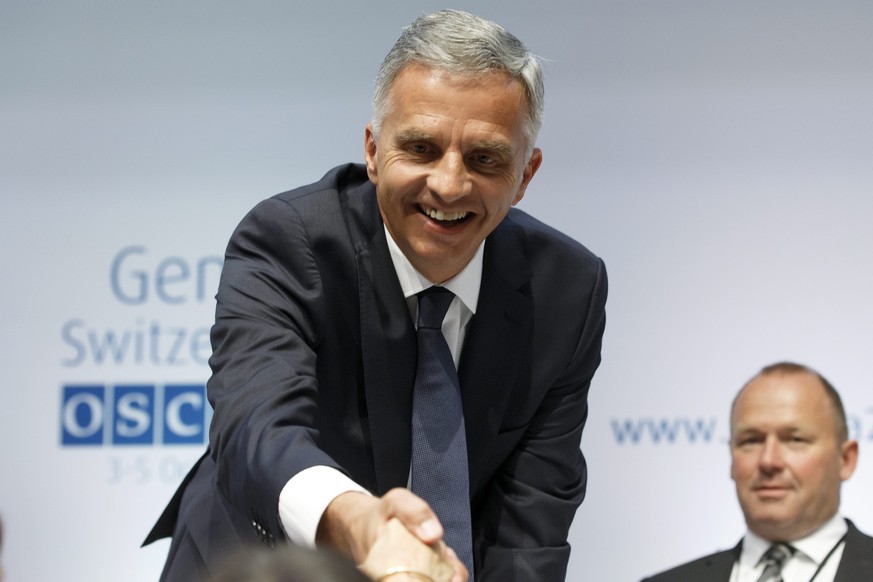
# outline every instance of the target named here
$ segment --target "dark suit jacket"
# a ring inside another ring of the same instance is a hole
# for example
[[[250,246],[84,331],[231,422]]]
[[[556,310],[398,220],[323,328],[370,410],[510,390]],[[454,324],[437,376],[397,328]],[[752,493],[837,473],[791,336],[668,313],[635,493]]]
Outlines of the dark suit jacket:
[[[732,549],[715,553],[682,565],[643,580],[643,582],[728,582],[735,562],[740,558],[741,542]],[[841,560],[833,582],[863,582],[873,580],[873,538],[859,531],[850,520],[846,520],[849,527]]]
[[[192,580],[196,569],[210,568],[228,549],[253,539],[271,543],[285,538],[277,514],[279,492],[290,477],[314,464],[335,467],[377,495],[407,484],[411,451],[411,408],[416,356],[415,330],[389,254],[374,190],[362,166],[348,165],[331,170],[320,182],[265,200],[244,218],[229,242],[218,294],[208,395],[215,410],[208,452],[188,476],[145,543],[173,534],[165,580]],[[464,342],[459,372],[466,425],[477,581],[562,581],[570,551],[566,536],[573,516],[585,493],[587,472],[578,444],[586,418],[588,385],[599,363],[607,279],[602,261],[574,241],[514,208],[486,241],[479,305]]]

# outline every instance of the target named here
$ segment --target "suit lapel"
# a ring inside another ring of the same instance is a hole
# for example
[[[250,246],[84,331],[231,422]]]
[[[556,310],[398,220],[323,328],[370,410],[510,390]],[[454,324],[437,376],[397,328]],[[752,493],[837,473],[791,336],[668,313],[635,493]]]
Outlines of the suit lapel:
[[[415,332],[389,253],[373,187],[367,182],[349,191],[347,220],[356,255],[359,296],[362,369],[366,395],[368,427],[372,442],[378,493],[382,494],[392,487],[407,486],[411,449],[410,430],[412,398],[417,350]]]
[[[851,521],[847,519],[848,531],[843,552],[838,569],[833,582],[854,582],[860,580],[873,580],[873,538],[860,532]]]
[[[704,563],[705,569],[705,576],[703,579],[715,582],[728,582],[729,580],[735,563],[739,561],[742,545],[742,539],[734,548],[714,554]]]
[[[509,235],[510,226],[505,222],[487,239],[484,254],[482,281],[477,309],[466,338],[460,362],[459,376],[462,393],[467,441],[476,445],[468,448],[468,460],[470,471],[471,490],[476,490],[492,444],[500,428],[508,398],[507,393],[519,382],[530,382],[530,344],[532,331],[533,307],[531,299],[522,292],[531,276],[517,237]]]

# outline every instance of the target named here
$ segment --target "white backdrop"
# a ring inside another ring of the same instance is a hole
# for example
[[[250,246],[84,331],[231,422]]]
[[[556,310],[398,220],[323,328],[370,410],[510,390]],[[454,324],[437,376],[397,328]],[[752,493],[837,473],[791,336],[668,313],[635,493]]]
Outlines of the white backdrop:
[[[521,207],[579,239],[606,260],[611,284],[603,364],[591,388],[591,416],[582,442],[590,467],[589,494],[573,525],[569,580],[630,581],[736,541],[744,530],[728,475],[726,412],[735,390],[764,363],[791,358],[819,368],[842,391],[862,450],[859,471],[844,488],[844,509],[862,529],[873,532],[873,462],[873,399],[869,385],[873,339],[873,65],[873,2],[851,1],[584,0],[555,2],[483,1],[454,4],[499,21],[546,59],[547,117],[539,140],[546,159]],[[0,363],[7,376],[0,389],[0,512],[7,528],[2,558],[9,581],[156,581],[168,544],[137,547],[203,445],[167,442],[209,422],[195,396],[208,377],[204,336],[211,322],[219,259],[234,225],[257,200],[315,179],[338,162],[360,161],[373,75],[402,27],[422,12],[444,6],[433,2],[129,2],[5,0],[0,6],[0,258],[4,273],[0,290]],[[153,406],[145,416],[112,400],[126,393]],[[165,397],[167,385],[194,386],[191,401]],[[74,396],[82,386],[91,387],[91,397]],[[140,435],[147,421],[157,431]],[[104,444],[70,444],[93,438]]]

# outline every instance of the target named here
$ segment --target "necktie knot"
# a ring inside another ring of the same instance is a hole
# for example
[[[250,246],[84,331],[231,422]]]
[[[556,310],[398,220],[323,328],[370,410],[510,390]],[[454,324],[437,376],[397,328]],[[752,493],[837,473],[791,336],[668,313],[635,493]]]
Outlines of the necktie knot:
[[[423,291],[418,294],[419,301],[418,308],[418,328],[423,328],[440,329],[448,309],[454,297],[454,293],[443,287],[433,286]]]
[[[774,544],[765,553],[763,558],[765,562],[779,565],[781,567],[792,553],[791,549],[785,544]]]
[[[789,544],[773,544],[765,553],[761,559],[765,566],[764,570],[757,582],[782,582],[781,572],[784,564],[793,553],[793,549]]]

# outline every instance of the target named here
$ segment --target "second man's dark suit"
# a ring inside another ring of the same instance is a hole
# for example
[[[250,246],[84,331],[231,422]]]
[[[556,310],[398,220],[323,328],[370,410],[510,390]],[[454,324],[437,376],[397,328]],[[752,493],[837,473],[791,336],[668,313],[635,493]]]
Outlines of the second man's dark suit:
[[[329,172],[320,182],[263,201],[242,221],[230,240],[218,294],[208,395],[215,409],[208,451],[171,502],[146,542],[173,534],[164,580],[192,580],[197,569],[212,567],[228,550],[252,539],[274,544],[285,538],[277,514],[279,493],[289,478],[309,466],[324,465],[337,468],[377,495],[407,484],[411,451],[410,418],[416,359],[415,330],[389,254],[375,193],[363,166],[346,165]],[[579,445],[586,418],[588,386],[599,363],[607,285],[603,262],[579,244],[514,208],[486,241],[480,298],[463,347],[459,369],[467,436],[477,581],[562,581],[569,555],[566,533],[585,492],[587,473]]]
[[[741,543],[731,549],[722,551],[703,557],[643,580],[643,582],[729,582],[734,563],[739,559]],[[873,538],[859,531],[850,520],[846,520],[848,527],[845,546],[839,566],[833,582],[854,582],[873,581]]]

